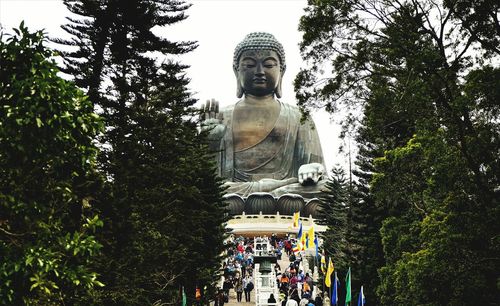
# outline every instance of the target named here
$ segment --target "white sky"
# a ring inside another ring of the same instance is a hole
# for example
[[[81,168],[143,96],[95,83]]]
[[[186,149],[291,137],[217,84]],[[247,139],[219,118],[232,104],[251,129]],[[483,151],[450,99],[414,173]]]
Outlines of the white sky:
[[[179,58],[182,63],[190,65],[187,73],[191,81],[190,87],[200,103],[211,98],[218,100],[222,106],[236,103],[236,81],[232,69],[232,60],[234,48],[249,32],[262,31],[271,33],[284,45],[287,68],[283,81],[283,96],[280,100],[290,104],[296,104],[292,83],[301,66],[305,65],[300,56],[298,44],[301,39],[301,34],[298,30],[298,23],[308,0],[191,0],[192,6],[186,13],[190,16],[181,23],[163,29],[161,33],[171,40],[188,40],[197,41],[199,46],[196,50]],[[0,0],[0,23],[6,31],[18,26],[23,19],[30,30],[45,29],[50,36],[59,37],[66,35],[59,25],[66,23],[67,11],[61,0]],[[345,158],[338,153],[340,128],[337,124],[331,123],[329,116],[325,111],[321,110],[313,113],[321,141],[326,164],[329,171],[335,163],[346,165]]]

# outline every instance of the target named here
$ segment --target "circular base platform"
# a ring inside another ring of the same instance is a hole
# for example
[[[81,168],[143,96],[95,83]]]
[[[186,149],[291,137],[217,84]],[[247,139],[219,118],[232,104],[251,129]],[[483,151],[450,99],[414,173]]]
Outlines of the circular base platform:
[[[298,227],[293,227],[293,216],[281,215],[278,213],[273,215],[266,215],[262,214],[254,215],[247,215],[245,214],[232,216],[230,220],[227,222],[226,229],[235,235],[247,237],[270,235],[274,233],[279,236],[284,236],[287,234],[297,234],[298,230]],[[303,217],[299,218],[303,226],[302,230],[304,233],[308,231],[311,226],[314,226],[314,231],[317,233],[326,231],[326,226],[317,224],[311,216],[307,218]]]

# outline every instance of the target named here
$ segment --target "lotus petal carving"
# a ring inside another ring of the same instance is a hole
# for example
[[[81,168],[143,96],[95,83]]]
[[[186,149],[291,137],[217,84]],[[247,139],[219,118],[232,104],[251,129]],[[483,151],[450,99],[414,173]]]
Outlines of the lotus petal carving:
[[[320,204],[320,200],[316,198],[313,198],[306,203],[301,213],[301,216],[308,217],[311,215],[315,219],[319,217],[319,212],[321,209]]]
[[[273,195],[269,193],[260,192],[256,192],[249,195],[246,200],[245,207],[245,214],[258,214],[262,211],[262,214],[275,214],[277,210],[276,209],[276,201]]]
[[[227,207],[229,215],[240,215],[243,213],[245,206],[245,201],[242,197],[237,194],[231,193],[233,194],[228,194],[224,196],[224,201],[227,205]]]
[[[295,194],[285,194],[281,196],[280,196],[277,201],[277,211],[282,215],[292,215],[296,212],[300,212],[303,209],[305,202],[302,196]]]

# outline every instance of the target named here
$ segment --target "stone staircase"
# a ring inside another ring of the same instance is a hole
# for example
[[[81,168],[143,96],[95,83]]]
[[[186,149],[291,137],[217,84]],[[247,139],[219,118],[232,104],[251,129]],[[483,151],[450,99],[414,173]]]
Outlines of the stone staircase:
[[[251,306],[249,305],[255,306],[257,301],[257,299],[256,295],[257,289],[253,290],[251,294],[251,302],[245,302],[244,293],[243,295],[242,302],[237,302],[236,293],[234,289],[230,290],[229,298],[229,302],[224,304],[226,306]],[[278,263],[282,270],[282,274],[284,270],[288,267],[290,263],[287,256],[285,254],[280,261],[278,259]],[[267,301],[267,297],[265,297],[266,303]],[[275,297],[278,299],[278,296]],[[280,302],[279,305],[281,305]]]

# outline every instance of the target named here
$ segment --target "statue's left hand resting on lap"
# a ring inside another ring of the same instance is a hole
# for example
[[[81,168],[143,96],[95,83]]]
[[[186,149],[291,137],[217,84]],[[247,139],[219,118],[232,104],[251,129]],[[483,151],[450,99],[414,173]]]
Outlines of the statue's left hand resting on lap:
[[[325,170],[323,165],[319,163],[311,163],[307,164],[301,165],[298,171],[298,180],[301,185],[316,185],[323,177]]]

